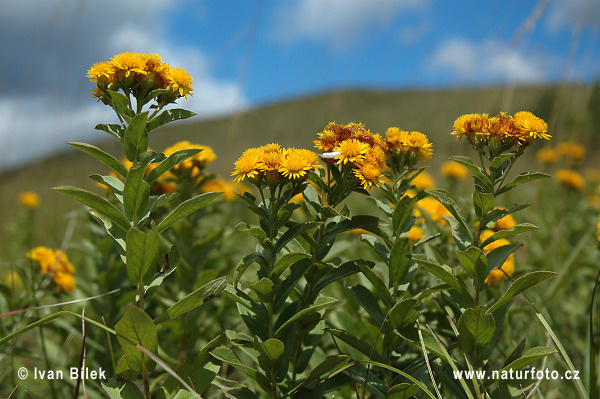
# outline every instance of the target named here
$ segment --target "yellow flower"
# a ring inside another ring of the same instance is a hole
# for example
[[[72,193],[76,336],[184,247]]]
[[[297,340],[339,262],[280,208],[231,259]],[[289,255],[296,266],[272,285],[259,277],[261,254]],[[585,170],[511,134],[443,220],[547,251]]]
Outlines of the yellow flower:
[[[570,141],[562,142],[557,145],[556,151],[559,156],[566,158],[577,164],[581,163],[585,157],[586,153],[586,150],[584,146],[576,142]]]
[[[338,144],[338,138],[336,134],[331,130],[325,130],[318,134],[319,139],[313,141],[315,147],[324,151],[325,152],[331,152]]]
[[[362,228],[356,228],[358,229],[353,229],[348,231],[348,233],[353,234],[357,234],[355,235],[362,234],[370,234],[370,232]]]
[[[498,269],[494,269],[489,273],[484,282],[489,285],[492,285],[508,279],[507,275],[512,277],[514,273],[514,255],[510,254],[504,263],[501,267],[502,270]],[[484,247],[483,249],[486,254],[499,247],[510,244],[510,241],[504,238],[492,242]],[[482,243],[494,233],[490,230],[484,230],[480,237]]]
[[[31,210],[37,209],[40,203],[40,198],[38,194],[32,191],[26,191],[19,194],[18,199],[19,203],[27,208]]]
[[[418,190],[432,189],[435,188],[435,184],[434,179],[432,175],[424,171],[423,172],[416,176],[411,182],[415,187]]]
[[[259,159],[263,152],[260,148],[250,148],[245,151],[235,163],[235,169],[231,175],[236,176],[235,181],[239,182],[246,178],[252,179],[258,176],[260,171],[259,166]]]
[[[86,75],[92,82],[99,83],[101,82],[106,84],[114,82],[116,79],[115,72],[116,72],[114,64],[110,62],[106,61],[107,62],[96,63],[87,71]]]
[[[221,179],[212,179],[205,182],[202,186],[202,193],[215,192],[222,192],[222,196],[225,200],[232,201],[237,198],[233,181],[226,182],[225,180]]]
[[[369,148],[369,145],[360,141],[356,139],[351,139],[343,141],[333,149],[341,154],[335,159],[338,159],[338,164],[345,164],[349,162],[352,163],[359,164],[365,160],[365,156]]]
[[[70,293],[75,289],[76,282],[72,274],[60,271],[56,271],[52,278],[53,282],[65,292]]]
[[[300,194],[297,194],[290,199],[290,203],[300,204],[304,203],[304,198],[302,193],[298,193]]]
[[[573,170],[563,169],[559,169],[556,173],[555,177],[562,185],[568,188],[572,189],[576,191],[580,191],[584,186],[585,182],[583,176],[577,172]]]
[[[365,155],[365,163],[370,163],[376,165],[381,169],[385,166],[386,160],[386,154],[384,150],[378,146],[373,147],[369,147]]]
[[[427,160],[431,159],[433,153],[432,146],[433,146],[429,141],[426,135],[420,132],[415,131],[411,131],[407,136],[404,145],[408,153],[411,153],[422,162],[426,162]]]
[[[519,111],[514,116],[514,121],[518,134],[523,140],[528,141],[538,138],[549,140],[551,136],[547,134],[548,126],[544,120],[527,111]]]
[[[404,143],[405,145],[409,132],[407,131],[401,130],[397,127],[389,127],[386,132],[386,139],[385,141],[386,145],[386,149],[388,152],[399,151],[403,151]]]
[[[451,179],[460,180],[467,178],[469,175],[469,170],[464,166],[454,161],[445,161],[441,166],[440,171],[442,175]]]
[[[203,169],[207,164],[212,162],[216,159],[216,155],[211,147],[203,145],[190,143],[189,141],[181,141],[165,149],[164,154],[167,157],[178,151],[188,149],[201,149],[203,150],[182,162],[174,167],[172,169],[176,171],[185,169],[190,170],[196,167]]]
[[[379,165],[371,163],[363,163],[359,168],[354,170],[354,174],[358,177],[361,185],[366,189],[370,188],[377,183],[383,183],[382,177],[383,173],[382,169]]]
[[[414,225],[413,225],[407,234],[407,238],[414,244],[416,243],[425,237],[423,230],[418,226]]]
[[[53,250],[49,248],[40,246],[32,249],[27,254],[28,257],[36,262],[42,274],[51,274],[54,283],[67,292],[72,292],[75,286],[75,280],[72,275],[74,274],[75,270],[65,253],[60,250]]]
[[[185,69],[178,67],[172,68],[166,73],[166,79],[167,83],[171,85],[173,92],[178,94],[179,97],[183,97],[187,98],[191,95],[193,90],[192,85],[193,80],[191,76]]]
[[[147,75],[146,67],[146,63],[145,59],[144,54],[140,53],[125,52],[125,53],[118,54],[111,58],[111,63],[118,75],[124,75],[124,77],[129,77],[131,73],[136,73],[142,75]]]
[[[508,230],[516,225],[516,222],[511,213],[502,218],[498,219],[494,225],[493,224],[492,229],[497,231],[502,230]]]
[[[536,154],[536,158],[538,162],[544,165],[549,165],[555,163],[558,159],[558,155],[557,151],[553,149],[548,147],[544,147],[539,150]]]
[[[435,198],[427,197],[420,200],[416,203],[417,207],[413,213],[416,217],[420,217],[422,211],[428,214],[431,219],[435,222],[445,225],[447,223],[443,216],[451,215],[449,211],[438,201]]]
[[[458,136],[456,137],[459,142],[461,138],[466,135],[470,139],[470,141],[474,134],[487,132],[489,123],[487,114],[465,114],[456,119],[454,123],[454,131],[450,134]]]
[[[286,177],[291,180],[301,180],[306,178],[308,173],[311,169],[315,170],[321,167],[319,163],[319,158],[317,154],[307,149],[301,149],[291,148],[283,151],[283,157],[279,171]]]
[[[283,152],[278,144],[270,144],[259,148],[262,152],[262,153],[259,159],[259,170],[267,172],[272,171],[276,171],[280,168],[283,156]]]

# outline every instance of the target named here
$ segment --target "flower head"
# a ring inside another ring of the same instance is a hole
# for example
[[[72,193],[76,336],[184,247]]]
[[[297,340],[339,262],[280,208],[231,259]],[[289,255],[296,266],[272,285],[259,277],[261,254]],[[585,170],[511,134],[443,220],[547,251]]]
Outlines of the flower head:
[[[492,227],[492,229],[497,231],[502,230],[508,230],[515,226],[516,222],[512,214],[507,214],[507,215],[497,220],[495,224]]]
[[[529,142],[538,137],[544,139],[548,140],[552,137],[547,134],[548,126],[544,120],[527,111],[519,111],[514,116],[514,121],[518,136],[521,140]]]
[[[42,274],[51,274],[54,283],[66,292],[72,292],[75,287],[75,280],[73,277],[75,270],[65,253],[60,250],[55,250],[45,247],[37,247],[30,250],[27,254],[28,257],[36,262]]]
[[[447,161],[442,164],[440,168],[441,174],[446,177],[455,180],[463,180],[469,176],[469,170],[464,166],[454,161]]]
[[[235,163],[235,169],[231,175],[236,176],[235,181],[239,182],[246,178],[252,179],[258,176],[261,171],[259,167],[260,156],[262,155],[263,151],[259,148],[250,148],[245,151],[238,159]]]
[[[357,139],[349,139],[343,141],[337,146],[333,150],[341,154],[337,157],[338,162],[336,163],[341,164],[352,163],[359,164],[365,160],[365,156],[369,148],[369,145],[360,141]]]
[[[559,156],[564,158],[570,161],[575,164],[580,164],[584,159],[586,154],[586,150],[584,146],[579,143],[572,141],[566,141],[558,144],[556,148],[556,152]]]
[[[432,149],[433,145],[429,141],[426,135],[420,132],[415,131],[411,131],[406,137],[405,143],[406,151],[420,161],[425,162],[432,158],[433,151]]]
[[[416,243],[425,237],[425,235],[423,231],[420,226],[413,225],[407,234],[407,238],[414,244]]]
[[[37,209],[40,203],[40,198],[38,194],[32,191],[26,191],[19,194],[18,199],[19,203],[27,208],[31,210]]]
[[[228,201],[232,201],[236,199],[235,185],[233,181],[226,181],[222,179],[212,179],[205,182],[202,186],[202,193],[215,192],[222,192],[222,197]]]
[[[563,169],[559,169],[556,173],[555,177],[562,185],[568,188],[576,191],[580,191],[585,185],[585,181],[582,175],[577,172],[573,170]]]
[[[190,74],[184,69],[180,67],[175,67],[166,72],[166,81],[171,87],[174,93],[177,93],[178,96],[187,98],[191,95],[193,90],[192,85],[193,80]]]
[[[557,151],[553,149],[548,147],[544,147],[539,150],[536,154],[536,158],[538,162],[544,165],[549,165],[555,163],[558,159],[558,155],[559,155]]]
[[[320,168],[319,159],[318,155],[312,151],[305,149],[290,148],[283,151],[283,157],[279,170],[284,176],[291,180],[295,180],[296,181],[306,179],[308,171]]]
[[[366,189],[370,188],[377,183],[383,183],[382,177],[383,173],[382,169],[379,164],[369,163],[363,163],[359,168],[354,170],[354,174],[359,180],[361,185]]]
[[[194,168],[203,169],[207,164],[212,162],[216,159],[216,155],[211,147],[204,145],[191,143],[188,141],[180,141],[169,147],[164,150],[164,155],[168,157],[177,151],[189,149],[201,149],[201,151],[172,168],[176,171],[181,170],[190,170]]]
[[[459,142],[463,136],[467,136],[470,141],[475,135],[487,132],[489,123],[487,114],[465,114],[456,119],[454,123],[454,131],[450,134],[456,135]]]
[[[116,55],[112,57],[110,62],[112,66],[120,79],[122,76],[126,78],[132,74],[136,74],[145,75],[148,73],[146,69],[146,61],[143,53],[137,53],[125,52]]]
[[[435,188],[435,183],[434,179],[432,175],[424,171],[423,171],[412,180],[412,185],[414,185],[417,190],[422,190],[431,189]]]
[[[448,224],[447,223],[443,216],[447,216],[451,215],[445,206],[435,199],[431,197],[426,197],[416,202],[417,207],[414,211],[415,216],[418,217],[422,216],[421,212],[425,212],[433,221],[442,225]]]

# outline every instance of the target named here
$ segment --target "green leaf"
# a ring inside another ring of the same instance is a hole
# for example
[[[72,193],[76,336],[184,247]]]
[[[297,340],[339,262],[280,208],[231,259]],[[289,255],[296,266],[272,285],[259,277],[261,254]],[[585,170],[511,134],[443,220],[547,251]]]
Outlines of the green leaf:
[[[551,178],[551,176],[547,174],[538,172],[524,172],[515,177],[513,180],[502,187],[495,193],[497,196],[510,190],[522,184],[527,182],[545,178]]]
[[[111,155],[103,151],[97,147],[90,144],[78,142],[68,142],[68,144],[92,156],[100,161],[109,167],[120,175],[124,178],[126,177],[128,172],[126,167],[119,161]]]
[[[502,266],[510,255],[524,244],[517,243],[515,244],[510,244],[501,246],[497,248],[486,254],[487,262],[487,266],[486,273],[482,276],[479,277],[486,277],[492,270],[497,269],[502,267]]]
[[[372,359],[378,362],[382,362],[383,360],[380,355],[377,351],[373,351],[372,345],[357,337],[356,336],[345,331],[333,328],[326,328],[325,331],[331,334],[340,339],[369,358],[373,355]]]
[[[233,351],[228,348],[223,347],[219,347],[212,350],[210,353],[214,358],[218,360],[226,363],[234,367],[253,379],[258,383],[265,392],[270,392],[271,388],[270,384],[267,378],[261,373],[257,370],[243,364],[240,361]]]
[[[170,155],[160,163],[146,175],[145,179],[148,184],[152,185],[166,172],[176,165],[180,163],[202,151],[202,149],[183,149],[185,150],[180,150]]]
[[[186,217],[209,204],[212,201],[221,196],[222,193],[218,192],[209,192],[192,198],[185,201],[178,206],[161,221],[157,227],[159,233],[162,232],[181,219]]]
[[[122,125],[118,124],[97,124],[95,127],[96,130],[98,130],[106,132],[110,134],[122,142],[124,134],[125,130]]]
[[[139,345],[146,349],[150,352],[156,354],[158,345],[156,328],[150,317],[142,310],[130,304],[127,308],[123,317],[115,326],[117,338],[122,348],[127,363],[132,370],[139,371],[144,367],[151,371],[156,365],[151,358],[145,356],[135,345]]]
[[[381,326],[384,322],[385,317],[375,297],[372,292],[362,285],[360,284],[350,288],[351,292],[363,308],[369,315],[376,326]]]
[[[469,169],[474,175],[475,180],[482,184],[482,186],[486,189],[487,193],[492,191],[491,182],[484,169],[474,164],[470,158],[462,156],[454,156],[449,158],[461,164]]]
[[[315,218],[320,213],[321,209],[320,198],[318,193],[315,188],[311,185],[307,185],[303,192],[304,201],[312,217]]]
[[[473,304],[473,300],[466,287],[462,281],[442,267],[441,265],[434,261],[429,259],[424,255],[417,254],[413,254],[412,259],[422,267],[442,280],[447,283],[460,294],[466,299]]]
[[[126,242],[126,263],[127,273],[130,283],[135,286],[148,280],[152,277],[153,273],[152,267],[156,264],[159,251],[159,235],[154,227],[148,234],[135,228],[131,228],[127,233]]]
[[[484,215],[486,215],[494,209],[494,194],[481,192],[477,188],[473,192],[473,202],[476,214],[480,219]]]
[[[105,382],[101,382],[101,386],[109,396],[110,399],[144,399],[144,396],[140,390],[133,382],[129,381],[122,381],[111,379]]]
[[[525,232],[538,229],[538,227],[532,224],[528,223],[521,223],[523,224],[518,224],[507,230],[501,230],[496,232],[483,242],[480,246],[484,247],[493,242],[502,238],[506,238]]]
[[[522,292],[531,287],[545,280],[556,276],[557,273],[549,271],[534,271],[523,276],[516,280],[509,288],[501,298],[488,309],[488,313],[490,313],[497,309],[515,297]]]
[[[328,272],[320,278],[314,286],[313,293],[315,294],[317,293],[330,284],[336,281],[356,273],[360,271],[360,265],[364,265],[366,267],[373,267],[374,263],[359,259],[360,260],[346,262],[339,266]]]
[[[449,195],[449,193],[443,190],[438,190],[426,189],[425,192],[436,199],[445,206],[452,215],[458,222],[464,231],[468,233],[468,234],[472,241],[472,233],[471,233],[468,225],[462,216],[458,207],[454,201]]]
[[[110,95],[111,99],[111,104],[116,111],[123,116],[124,116],[127,121],[131,120],[135,116],[134,111],[130,108],[131,104],[129,98],[123,94],[117,91],[107,90],[105,91]]]
[[[394,304],[394,301],[387,287],[383,281],[375,273],[367,264],[359,264],[358,265],[362,273],[369,281],[375,289],[375,293],[384,303],[387,308],[391,308]]]
[[[147,131],[150,132],[161,126],[176,120],[180,120],[185,119],[192,117],[196,115],[195,113],[184,109],[178,108],[173,109],[169,109],[164,111],[155,117],[148,121],[147,127]]]
[[[278,367],[284,353],[284,344],[282,341],[272,338],[271,338],[264,342],[256,341],[254,348],[262,354],[257,357],[263,369],[269,369],[274,367]]]
[[[510,363],[501,370],[517,370],[522,368],[534,362],[547,356],[557,352],[557,350],[553,348],[547,347],[535,347],[526,351],[523,356]]]
[[[341,366],[346,364],[350,361],[350,357],[346,355],[331,355],[333,356],[328,356],[325,360],[315,367],[305,379],[298,385],[292,391],[296,391],[302,387],[319,378],[321,375],[332,372]]]
[[[273,254],[277,254],[286,244],[294,238],[301,234],[322,224],[321,222],[308,222],[304,223],[300,223],[288,229],[276,242],[273,250]]]
[[[126,216],[131,220],[142,216],[146,208],[150,194],[150,185],[143,180],[144,174],[146,169],[146,165],[140,165],[131,168],[126,178],[123,193],[123,203]]]
[[[272,281],[265,277],[256,282],[249,282],[249,287],[258,297],[260,301],[265,302],[269,302],[272,298],[273,289],[274,285]]]
[[[413,212],[414,204],[418,201],[416,196],[413,197],[405,196],[400,199],[393,212],[392,219],[392,225],[393,231],[397,236],[401,228],[403,228],[407,220],[412,216]]]
[[[379,222],[379,218],[374,216],[366,215],[357,215],[350,219],[346,219],[339,222],[333,225],[333,227],[328,230],[325,235],[328,236],[334,235],[343,232],[355,229],[361,228],[365,228],[371,226],[378,226]]]
[[[123,195],[124,183],[116,177],[112,176],[103,176],[95,174],[89,177],[96,182],[104,185],[108,187],[119,201],[122,203],[123,199]]]
[[[480,248],[476,247],[470,247],[465,251],[457,250],[456,252],[458,260],[465,270],[468,276],[471,278],[478,280],[483,276],[484,277],[488,275],[484,273],[486,273],[487,269],[487,259],[485,254]]]
[[[420,389],[418,385],[407,383],[401,383],[393,386],[388,390],[388,394],[387,399],[408,399],[413,398]]]
[[[396,285],[400,284],[406,277],[411,263],[412,246],[408,238],[401,239],[397,239],[392,248],[390,253],[389,266],[389,275],[390,281]]]
[[[100,215],[104,216],[109,219],[123,230],[128,231],[131,226],[129,221],[121,211],[105,199],[95,194],[80,188],[69,186],[61,186],[55,187],[53,189],[66,195],[88,206],[96,211]]]
[[[496,328],[494,319],[491,314],[486,314],[486,306],[476,306],[478,307],[466,309],[459,319],[457,326],[459,334],[458,339],[463,349],[467,352],[471,353],[475,351],[479,351],[482,347],[490,341]]]
[[[311,258],[312,255],[302,252],[292,252],[284,255],[277,262],[275,267],[273,270],[273,275],[276,277],[280,276],[283,271],[284,271],[293,264],[299,260],[304,259]]]
[[[302,310],[286,321],[281,325],[275,333],[274,336],[279,336],[287,327],[296,322],[337,302],[338,300],[334,298],[324,297],[319,297],[314,304]]]
[[[144,112],[134,116],[129,123],[125,131],[124,138],[124,148],[128,161],[135,162],[140,154],[148,150],[148,135],[146,131],[146,127],[148,112]]]
[[[225,288],[227,284],[226,277],[221,277],[199,288],[186,296],[167,309],[167,310],[154,320],[154,323],[158,324],[181,315],[201,306],[213,297],[220,294]]]

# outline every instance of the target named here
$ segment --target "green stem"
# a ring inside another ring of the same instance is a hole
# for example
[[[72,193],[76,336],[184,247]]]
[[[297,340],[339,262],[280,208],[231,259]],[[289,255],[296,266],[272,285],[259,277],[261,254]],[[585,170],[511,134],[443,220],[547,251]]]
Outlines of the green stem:
[[[47,370],[51,370],[50,360],[49,360],[46,347],[44,334],[43,331],[43,326],[40,326],[39,330],[40,340],[41,345],[45,363],[45,366]],[[53,382],[53,379],[48,379],[48,382],[50,386],[52,397],[53,399],[57,399],[57,394],[56,389]]]

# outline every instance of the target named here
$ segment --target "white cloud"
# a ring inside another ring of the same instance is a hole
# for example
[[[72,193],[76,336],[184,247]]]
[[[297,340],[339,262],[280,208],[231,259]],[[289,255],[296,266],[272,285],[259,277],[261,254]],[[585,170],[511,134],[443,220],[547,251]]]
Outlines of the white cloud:
[[[491,39],[479,43],[460,38],[449,38],[435,49],[427,61],[426,72],[430,74],[452,79],[460,84],[469,83],[482,83],[514,81],[525,83],[541,82],[556,75],[560,63],[552,56],[535,52],[527,53],[509,48],[507,45]]]
[[[10,76],[0,88],[0,165],[0,170],[16,166],[32,159],[66,148],[65,141],[90,139],[100,137],[92,128],[97,123],[114,121],[109,108],[93,100],[89,94],[93,84],[84,76],[88,68],[96,62],[107,60],[113,55],[123,51],[159,53],[165,61],[174,66],[182,66],[191,73],[194,79],[194,95],[187,100],[180,100],[178,105],[196,112],[201,116],[210,116],[230,112],[235,105],[245,105],[236,83],[216,79],[212,76],[208,59],[200,49],[168,41],[164,19],[169,9],[182,0],[108,0],[76,3],[58,0],[45,0],[41,2],[22,1],[8,2],[0,14],[0,36],[4,37],[0,67],[4,76]]]
[[[285,7],[281,7],[276,14],[277,19],[274,33],[280,41],[289,42],[306,38],[319,41],[323,41],[337,47],[346,45],[362,33],[371,24],[385,25],[397,12],[417,11],[428,7],[429,0],[301,0],[293,2],[285,2]]]

